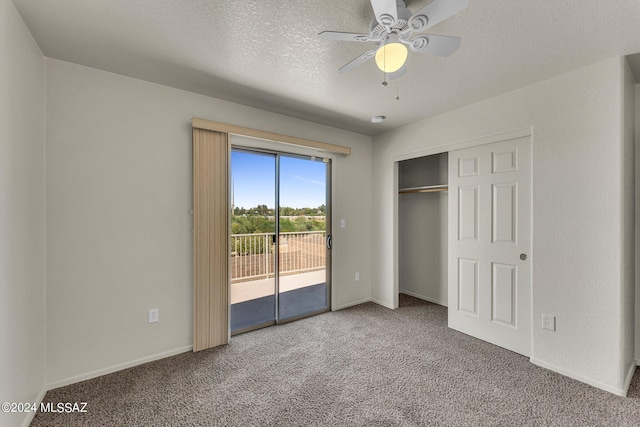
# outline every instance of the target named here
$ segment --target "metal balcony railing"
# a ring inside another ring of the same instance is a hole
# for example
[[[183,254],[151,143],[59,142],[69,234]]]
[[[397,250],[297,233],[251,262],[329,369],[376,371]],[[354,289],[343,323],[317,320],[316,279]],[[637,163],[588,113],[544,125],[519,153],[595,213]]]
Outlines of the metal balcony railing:
[[[273,241],[274,233],[257,233],[253,234],[231,234],[231,268],[232,282],[255,280],[274,276],[275,245]],[[279,269],[280,275],[294,274],[299,273],[324,269],[326,265],[326,256],[325,231],[311,231],[307,232],[294,232],[280,233],[279,252]]]

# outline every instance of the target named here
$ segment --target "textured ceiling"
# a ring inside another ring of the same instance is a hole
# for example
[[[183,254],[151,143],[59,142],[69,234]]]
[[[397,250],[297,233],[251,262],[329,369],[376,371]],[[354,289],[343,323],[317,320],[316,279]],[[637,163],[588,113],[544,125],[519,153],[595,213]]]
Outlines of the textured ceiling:
[[[349,73],[339,75],[338,68],[375,45],[365,43],[331,42],[318,39],[317,34],[324,30],[366,32],[373,13],[369,0],[208,0],[13,0],[19,11],[46,56],[84,65],[308,120],[371,135],[507,92],[608,58],[640,52],[640,0],[472,0],[464,11],[431,29],[429,33],[461,36],[461,48],[450,57],[445,58],[409,53],[407,74],[398,80],[399,101],[395,101],[396,89],[395,81],[386,87],[381,86],[382,74],[372,61]],[[407,1],[407,7],[414,11],[427,4],[428,0]],[[381,124],[369,123],[373,115],[384,115],[389,118]]]

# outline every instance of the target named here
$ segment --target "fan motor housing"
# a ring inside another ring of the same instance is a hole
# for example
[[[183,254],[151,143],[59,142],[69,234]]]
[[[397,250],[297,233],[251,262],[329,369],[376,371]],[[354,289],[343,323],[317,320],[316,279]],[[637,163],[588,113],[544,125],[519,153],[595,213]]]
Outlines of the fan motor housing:
[[[411,11],[406,7],[404,1],[398,0],[397,3],[397,19],[395,23],[390,28],[391,32],[399,33],[409,27],[408,22],[409,18],[413,15]],[[370,21],[370,32],[371,36],[376,37],[381,37],[385,33],[389,32],[385,26],[378,23],[375,17]]]

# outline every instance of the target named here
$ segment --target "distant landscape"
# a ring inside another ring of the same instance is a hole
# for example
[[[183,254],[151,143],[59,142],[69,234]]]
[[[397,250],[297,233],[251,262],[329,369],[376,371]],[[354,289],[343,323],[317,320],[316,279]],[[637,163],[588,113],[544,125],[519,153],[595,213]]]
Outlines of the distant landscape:
[[[275,213],[273,208],[269,208],[265,205],[259,205],[249,209],[242,207],[236,207],[233,209],[232,222],[232,234],[274,233],[275,229]],[[324,231],[326,227],[325,214],[326,216],[326,206],[322,205],[315,208],[302,208],[280,207],[280,232]]]

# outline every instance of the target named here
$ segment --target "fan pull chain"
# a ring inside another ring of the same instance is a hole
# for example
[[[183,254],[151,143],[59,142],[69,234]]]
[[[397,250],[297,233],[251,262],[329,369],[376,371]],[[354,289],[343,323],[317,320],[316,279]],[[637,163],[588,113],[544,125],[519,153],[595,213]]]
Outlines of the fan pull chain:
[[[400,100],[399,93],[399,84],[397,80],[396,82],[396,95],[395,99],[398,101]]]
[[[386,70],[386,50],[387,49],[383,50],[383,79],[382,86],[387,86],[386,76],[387,76]],[[384,46],[383,47],[384,49]]]

